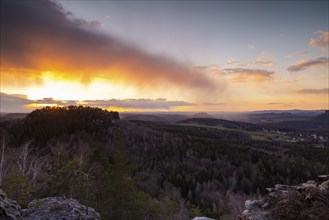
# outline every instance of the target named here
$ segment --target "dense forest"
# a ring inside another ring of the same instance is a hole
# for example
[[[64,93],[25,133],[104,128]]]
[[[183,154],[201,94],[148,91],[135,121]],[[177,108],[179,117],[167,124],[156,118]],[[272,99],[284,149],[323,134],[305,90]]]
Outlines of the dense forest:
[[[179,123],[175,124],[120,120],[118,112],[109,112],[96,108],[76,106],[68,107],[49,107],[34,111],[22,120],[1,121],[0,185],[9,196],[24,206],[32,199],[50,196],[62,196],[74,198],[93,207],[100,212],[102,219],[188,219],[201,215],[219,219],[232,219],[243,210],[244,200],[260,197],[265,193],[267,187],[271,187],[278,183],[285,184],[296,184],[329,172],[329,150],[311,147],[305,143],[296,143],[268,140],[254,140],[249,134],[235,130],[221,130],[208,126],[193,126]]]

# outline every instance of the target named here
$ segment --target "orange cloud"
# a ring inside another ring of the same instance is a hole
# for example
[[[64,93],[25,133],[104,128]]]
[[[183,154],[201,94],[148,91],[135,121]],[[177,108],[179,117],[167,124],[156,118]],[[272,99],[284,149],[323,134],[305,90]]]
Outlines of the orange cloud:
[[[311,46],[315,48],[318,48],[325,52],[328,52],[329,38],[329,32],[327,32],[323,30],[318,30],[318,31],[314,33],[320,35],[316,38],[310,39],[309,44]]]
[[[80,19],[74,19],[70,13],[65,11],[62,7],[53,1],[6,1],[1,3],[1,68],[2,76],[6,86],[18,83],[24,84],[39,83],[44,71],[52,71],[61,79],[77,80],[88,85],[96,76],[141,88],[149,87],[155,90],[155,86],[168,85],[184,89],[210,92],[221,88],[207,75],[190,68],[169,58],[150,54],[128,43],[114,37],[102,33],[96,28],[100,24],[96,22],[87,22]]]

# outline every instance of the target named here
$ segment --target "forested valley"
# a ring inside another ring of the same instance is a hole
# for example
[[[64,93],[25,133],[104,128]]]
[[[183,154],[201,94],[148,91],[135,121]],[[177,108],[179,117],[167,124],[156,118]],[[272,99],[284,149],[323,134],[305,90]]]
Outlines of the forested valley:
[[[120,120],[119,113],[106,111],[98,108],[75,106],[67,107],[48,107],[34,111],[23,119],[1,121],[0,184],[9,197],[15,200],[24,207],[32,200],[49,196],[61,196],[77,199],[83,203],[93,207],[100,213],[102,219],[190,219],[196,216],[205,216],[217,219],[233,219],[244,209],[244,200],[258,198],[266,193],[266,188],[278,184],[296,184],[314,178],[318,175],[329,173],[329,148],[313,148],[302,142],[290,142],[271,140],[255,140],[247,133],[236,130],[222,129],[204,126],[193,126],[181,124],[159,123],[134,120]]]

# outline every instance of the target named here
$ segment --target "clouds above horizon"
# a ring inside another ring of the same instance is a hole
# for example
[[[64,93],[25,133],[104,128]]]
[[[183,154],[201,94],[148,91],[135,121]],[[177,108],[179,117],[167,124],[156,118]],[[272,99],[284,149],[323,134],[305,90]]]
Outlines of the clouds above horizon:
[[[225,79],[228,83],[255,83],[257,84],[274,79],[274,77],[276,73],[275,71],[270,71],[265,69],[247,68],[220,68],[219,66],[215,65],[210,65],[206,66],[196,66],[192,68],[194,69],[220,76],[220,77]],[[238,61],[232,60],[230,60],[229,64],[233,65],[237,63],[238,63]]]
[[[315,34],[319,35],[317,36],[319,37],[310,39],[309,44],[311,46],[315,48],[319,48],[321,50],[325,52],[328,52],[329,40],[329,32],[327,32],[323,30],[319,30],[314,33]]]
[[[198,109],[202,111],[224,109],[248,109],[259,108],[265,103],[300,103],[296,99],[306,98],[309,105],[300,104],[306,108],[328,105],[319,88],[327,88],[328,72],[328,55],[323,52],[328,45],[328,33],[324,24],[320,18],[312,24],[304,25],[296,21],[285,23],[286,27],[269,22],[262,22],[253,26],[239,26],[240,22],[252,24],[252,18],[248,15],[247,20],[239,19],[235,20],[240,13],[231,13],[232,8],[228,7],[222,15],[218,13],[226,4],[220,2],[126,2],[96,1],[84,2],[53,0],[23,1],[1,1],[0,26],[1,47],[0,82],[2,96],[8,108],[36,105],[69,105],[84,104],[122,109],[168,109],[188,111]],[[246,12],[243,6],[234,3],[236,9]],[[273,6],[269,8],[261,12],[272,12]],[[245,6],[259,4],[247,2]],[[267,1],[264,5],[277,5]],[[318,94],[319,99],[315,99],[315,95],[303,94]],[[322,27],[323,30],[312,33]],[[201,16],[195,16],[199,11]],[[256,6],[255,12],[259,10]]]
[[[54,2],[45,0],[46,1],[6,1],[1,3],[1,69],[3,74],[4,86],[15,82],[14,78],[19,78],[21,84],[35,83],[42,83],[42,71],[54,71],[59,77],[87,84],[91,82],[95,77],[99,77],[139,87],[155,89],[154,85],[161,86],[173,86],[186,90],[196,90],[202,93],[220,89],[217,83],[207,75],[189,68],[185,65],[167,57],[150,54],[139,48],[110,35],[105,35],[101,31],[99,22],[90,22],[74,18],[72,14],[64,10],[61,6]],[[25,73],[30,70],[30,74]]]
[[[272,67],[275,65],[275,61],[273,57],[272,53],[265,51],[261,51],[260,53],[255,60],[251,61],[243,62],[233,59],[229,59],[226,63],[230,66],[234,66],[244,68],[257,68],[262,67],[260,68],[267,67]]]
[[[297,72],[308,69],[308,68],[318,66],[328,66],[329,64],[329,58],[327,57],[319,57],[309,60],[302,60],[293,65],[287,67],[287,70],[291,72]]]
[[[1,112],[13,112],[18,110],[26,112],[38,108],[49,105],[67,106],[72,105],[86,105],[95,107],[108,108],[117,108],[129,110],[139,109],[142,110],[148,109],[155,110],[169,110],[174,107],[189,106],[196,105],[193,103],[182,101],[172,101],[160,98],[158,99],[120,99],[98,100],[55,100],[51,98],[45,98],[37,100],[31,100],[26,97],[27,96],[15,94],[7,94],[0,92],[0,100]]]
[[[229,75],[233,75],[233,81],[238,82],[246,82],[251,80],[252,81],[257,83],[273,79],[275,73],[274,71],[270,71],[263,69],[258,69],[238,68],[227,68],[220,71],[224,74]]]

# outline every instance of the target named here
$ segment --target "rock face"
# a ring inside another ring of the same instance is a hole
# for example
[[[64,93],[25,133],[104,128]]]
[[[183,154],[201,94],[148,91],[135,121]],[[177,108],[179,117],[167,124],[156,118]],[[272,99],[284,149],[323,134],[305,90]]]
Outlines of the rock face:
[[[245,219],[254,220],[271,220],[274,218],[271,216],[271,212],[267,209],[269,208],[269,203],[263,200],[256,200],[252,201],[250,200],[246,200],[245,203],[245,209],[242,214],[243,215]]]
[[[16,201],[8,199],[7,198],[6,194],[0,188],[0,219],[7,220],[21,220],[23,219],[21,215],[21,209],[19,205],[18,205]]]
[[[317,181],[311,180],[301,184],[292,186],[286,185],[276,184],[274,188],[267,188],[269,193],[262,199],[253,201],[249,200],[245,201],[245,209],[239,219],[258,220],[290,219],[301,219],[300,218],[299,212],[303,211],[303,219],[329,219],[329,217],[325,212],[329,211],[329,175],[320,175]]]
[[[76,199],[69,199],[58,197],[43,198],[45,199],[34,200],[30,202],[27,209],[22,210],[22,215],[25,220],[59,220],[57,219],[65,220],[63,219],[69,220],[73,219],[86,220],[100,220],[100,215],[96,212],[94,208],[88,207],[79,203]]]

